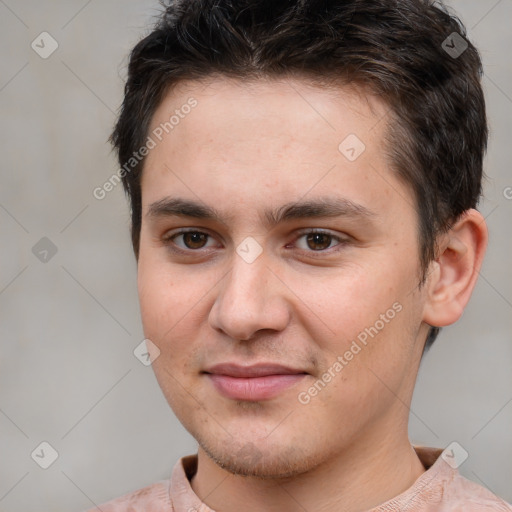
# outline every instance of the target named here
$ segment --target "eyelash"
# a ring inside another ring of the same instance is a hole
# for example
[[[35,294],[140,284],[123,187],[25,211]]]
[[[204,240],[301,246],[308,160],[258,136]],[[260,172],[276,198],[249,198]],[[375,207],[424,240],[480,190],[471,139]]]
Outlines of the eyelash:
[[[299,231],[294,241],[294,244],[303,237],[309,235],[314,235],[318,234],[328,236],[334,241],[339,242],[333,247],[329,247],[325,249],[315,251],[302,249],[301,250],[306,252],[314,258],[316,254],[323,255],[338,251],[349,243],[348,239],[331,233],[327,231],[316,229],[306,229]],[[199,253],[204,250],[204,248],[194,249],[183,249],[176,246],[173,239],[188,233],[201,234],[213,238],[209,233],[195,229],[183,229],[166,236],[162,239],[165,246],[173,252],[183,254]]]

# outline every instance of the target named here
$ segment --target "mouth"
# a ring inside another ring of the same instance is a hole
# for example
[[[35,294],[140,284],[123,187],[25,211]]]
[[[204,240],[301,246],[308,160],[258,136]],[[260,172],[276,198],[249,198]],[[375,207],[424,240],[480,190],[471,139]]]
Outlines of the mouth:
[[[306,371],[269,363],[263,363],[249,366],[245,366],[229,363],[225,363],[214,366],[203,372],[212,383],[217,391],[223,396],[234,400],[253,401],[269,400],[296,384],[308,375]]]

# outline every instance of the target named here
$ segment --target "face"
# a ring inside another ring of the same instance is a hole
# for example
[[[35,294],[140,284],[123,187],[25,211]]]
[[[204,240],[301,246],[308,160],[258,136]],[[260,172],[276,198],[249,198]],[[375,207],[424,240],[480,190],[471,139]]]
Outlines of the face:
[[[207,83],[184,82],[165,98],[154,115],[149,135],[156,142],[146,158],[142,179],[142,222],[138,268],[139,297],[145,335],[160,352],[152,364],[165,397],[181,422],[213,460],[231,472],[264,477],[288,476],[307,471],[337,456],[364,446],[378,446],[384,438],[407,434],[408,410],[427,327],[422,321],[425,297],[419,283],[418,223],[411,191],[395,177],[386,160],[384,146],[387,107],[378,99],[345,87],[331,93],[300,80],[244,83],[218,78]]]

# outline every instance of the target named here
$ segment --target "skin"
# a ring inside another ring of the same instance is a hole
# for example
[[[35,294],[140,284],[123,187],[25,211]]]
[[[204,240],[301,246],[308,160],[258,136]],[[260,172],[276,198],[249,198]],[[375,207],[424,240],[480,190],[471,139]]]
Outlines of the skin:
[[[193,490],[210,508],[223,512],[239,511],[368,510],[406,491],[425,470],[410,443],[407,429],[410,402],[429,325],[445,326],[459,319],[473,289],[488,237],[484,220],[476,210],[470,210],[439,241],[439,256],[431,265],[425,285],[419,286],[421,272],[417,231],[418,221],[411,190],[395,176],[385,157],[384,144],[388,107],[381,100],[352,87],[342,86],[335,92],[316,87],[301,79],[239,82],[218,76],[204,82],[183,82],[167,95],[153,116],[151,131],[193,97],[199,103],[147,155],[142,176],[142,222],[138,268],[138,286],[144,333],[161,352],[152,365],[166,399],[183,425],[198,442],[198,470],[191,482]],[[211,365],[231,361],[248,365],[267,360],[300,369],[308,375],[273,399],[252,402],[223,397],[203,372]],[[370,210],[372,214],[293,219],[267,226],[263,212],[293,202],[320,198],[342,199]],[[221,220],[149,213],[151,205],[170,197],[195,201],[220,210]],[[402,309],[337,373],[331,370],[338,357],[344,355],[355,339],[398,302]],[[367,147],[352,163],[337,148],[349,134],[355,134]],[[262,247],[262,253],[249,264],[235,250],[249,236]],[[306,405],[297,399],[330,369],[332,378]],[[179,236],[178,230],[190,227],[209,236]],[[302,231],[326,231],[326,236],[311,240]]]

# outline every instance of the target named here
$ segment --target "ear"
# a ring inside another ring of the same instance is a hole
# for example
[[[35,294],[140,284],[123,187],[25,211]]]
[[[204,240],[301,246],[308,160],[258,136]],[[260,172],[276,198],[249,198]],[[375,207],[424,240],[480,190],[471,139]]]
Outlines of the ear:
[[[477,210],[471,209],[465,212],[449,231],[442,235],[438,242],[438,257],[431,263],[427,288],[427,296],[424,308],[423,321],[431,326],[442,327],[453,324],[459,319],[468,302],[477,280],[487,245],[488,237],[488,230],[483,216]]]

